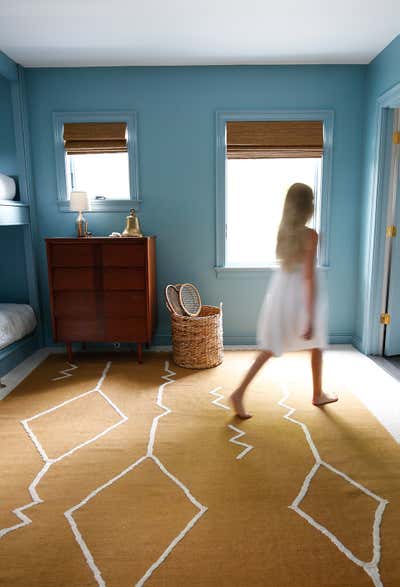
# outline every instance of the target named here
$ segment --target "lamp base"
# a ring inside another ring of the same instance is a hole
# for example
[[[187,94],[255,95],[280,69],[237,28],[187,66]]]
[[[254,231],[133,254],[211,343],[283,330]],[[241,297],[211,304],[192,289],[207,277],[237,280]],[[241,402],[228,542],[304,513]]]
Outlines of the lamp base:
[[[75,222],[76,230],[76,236],[79,238],[83,238],[87,236],[88,232],[88,223],[84,216],[83,216],[82,212],[79,212],[78,217],[77,217]]]

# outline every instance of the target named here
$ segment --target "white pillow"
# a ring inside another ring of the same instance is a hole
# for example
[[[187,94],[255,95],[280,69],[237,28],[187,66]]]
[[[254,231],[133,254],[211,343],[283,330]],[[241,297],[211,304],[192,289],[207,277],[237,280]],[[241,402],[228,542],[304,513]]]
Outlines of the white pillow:
[[[16,185],[14,179],[4,174],[0,173],[0,200],[11,200],[15,197],[16,189]]]

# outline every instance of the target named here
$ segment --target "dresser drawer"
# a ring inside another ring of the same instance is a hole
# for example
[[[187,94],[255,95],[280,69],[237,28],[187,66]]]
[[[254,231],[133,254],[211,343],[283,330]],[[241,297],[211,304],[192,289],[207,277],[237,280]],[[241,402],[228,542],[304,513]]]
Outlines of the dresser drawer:
[[[134,342],[143,342],[147,340],[146,323],[146,318],[122,317],[105,317],[105,339],[112,342],[116,341],[125,342],[133,341]]]
[[[61,244],[53,245],[50,250],[50,264],[54,267],[79,267],[94,266],[96,257],[95,252],[95,246],[90,244],[84,243],[81,244],[78,243],[74,244]]]
[[[146,249],[143,243],[122,244],[118,243],[102,246],[102,262],[104,266],[133,267],[144,267],[145,263],[145,255]]]
[[[102,315],[101,299],[101,295],[93,291],[61,291],[54,291],[54,316],[59,317],[86,318],[96,318],[97,314]]]
[[[138,317],[142,318],[146,316],[146,300],[144,291],[104,291],[104,312],[106,316],[127,317]]]
[[[56,318],[56,326],[57,340],[64,341],[101,341],[104,337],[103,325],[102,320],[91,319],[87,318],[83,319],[69,318],[62,318]]]
[[[53,286],[54,290],[94,290],[98,287],[97,271],[93,268],[57,268],[59,267],[53,269]]]
[[[130,268],[120,267],[116,268],[108,267],[103,267],[103,290],[141,290],[145,289],[145,275],[143,269]]]

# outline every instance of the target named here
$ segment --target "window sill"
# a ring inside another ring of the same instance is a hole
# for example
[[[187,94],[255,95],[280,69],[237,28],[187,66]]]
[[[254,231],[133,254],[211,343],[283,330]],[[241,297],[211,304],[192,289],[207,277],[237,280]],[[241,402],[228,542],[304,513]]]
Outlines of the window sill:
[[[126,212],[133,208],[137,211],[140,210],[142,200],[123,199],[125,200],[100,200],[91,202],[91,208],[89,212]],[[61,212],[76,212],[70,209],[68,200],[58,200],[58,210]]]
[[[279,265],[269,265],[271,266],[261,267],[214,267],[216,274],[218,279],[242,278],[256,278],[265,279],[279,269]],[[328,265],[318,265],[316,269],[326,271],[332,268]]]

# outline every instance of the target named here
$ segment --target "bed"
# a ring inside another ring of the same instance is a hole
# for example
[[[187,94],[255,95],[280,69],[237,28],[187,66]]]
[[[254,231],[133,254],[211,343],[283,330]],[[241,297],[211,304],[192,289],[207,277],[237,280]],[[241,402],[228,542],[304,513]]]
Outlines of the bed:
[[[26,304],[0,303],[0,350],[3,349],[24,338],[30,334],[35,330],[37,323],[34,311],[31,306]]]

